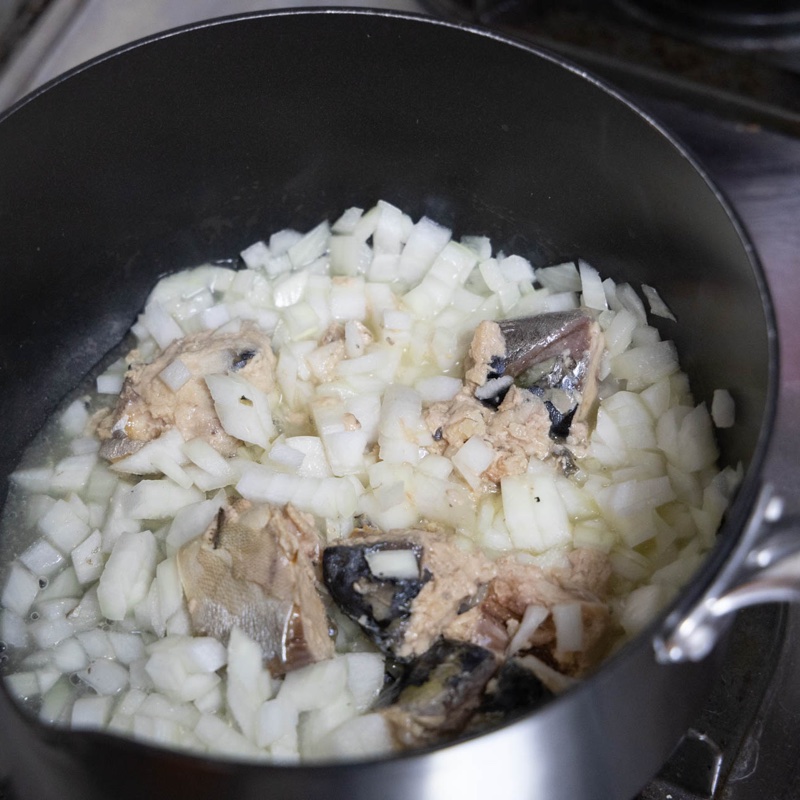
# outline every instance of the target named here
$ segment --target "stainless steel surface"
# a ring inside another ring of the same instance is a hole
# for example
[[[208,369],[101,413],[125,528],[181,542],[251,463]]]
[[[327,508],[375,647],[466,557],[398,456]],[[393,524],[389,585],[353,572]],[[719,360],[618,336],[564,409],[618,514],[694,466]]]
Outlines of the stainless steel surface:
[[[657,659],[662,663],[679,663],[687,660],[698,661],[708,656],[730,625],[734,613],[748,607],[766,603],[800,601],[800,566],[797,562],[796,551],[799,543],[788,549],[784,530],[772,534],[771,529],[780,524],[784,506],[783,498],[775,495],[770,484],[762,488],[758,499],[736,548],[715,579],[689,613],[675,623],[670,618],[654,642]]]
[[[735,123],[693,111],[679,104],[635,98],[677,133],[699,158],[715,182],[726,193],[750,235],[763,264],[775,305],[781,348],[781,380],[776,427],[763,477],[784,500],[784,518],[797,519],[800,503],[797,486],[800,457],[800,330],[796,322],[800,293],[800,140],[745,123]],[[783,645],[770,683],[756,717],[745,736],[726,781],[718,789],[714,800],[787,800],[800,796],[800,606],[787,608],[787,622]],[[682,795],[672,792],[674,800]]]

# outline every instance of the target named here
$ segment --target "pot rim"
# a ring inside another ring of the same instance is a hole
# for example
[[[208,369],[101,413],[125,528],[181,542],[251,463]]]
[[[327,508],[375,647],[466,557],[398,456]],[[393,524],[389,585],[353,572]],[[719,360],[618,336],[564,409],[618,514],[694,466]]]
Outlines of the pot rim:
[[[758,497],[777,411],[779,383],[779,343],[775,311],[760,258],[737,211],[688,145],[654,116],[606,80],[557,53],[506,34],[484,29],[472,23],[444,20],[418,13],[381,9],[330,6],[268,10],[225,15],[161,31],[109,50],[58,75],[16,101],[0,115],[0,125],[42,95],[111,59],[155,42],[218,26],[243,24],[252,19],[275,19],[300,16],[319,17],[347,16],[392,19],[454,30],[516,48],[558,66],[595,85],[600,92],[623,105],[654,130],[689,163],[721,206],[744,250],[754,278],[765,317],[768,353],[767,389],[758,437],[740,486],[717,535],[717,541],[691,579],[671,602],[640,632],[600,664],[595,671],[573,687],[544,704],[485,733],[472,734],[445,743],[387,755],[344,761],[317,761],[298,764],[263,763],[252,760],[207,756],[148,743],[109,731],[74,730],[43,723],[25,711],[0,680],[0,699],[37,732],[37,737],[51,745],[80,744],[90,750],[94,742],[114,740],[118,748],[147,756],[176,760],[222,773],[310,771],[322,774],[347,768],[418,759],[480,739],[498,736],[536,716],[545,715],[573,695],[592,691],[595,685],[616,670],[633,648],[639,648],[649,641],[655,662],[654,639],[667,620],[681,620],[695,604],[736,549],[743,529]]]

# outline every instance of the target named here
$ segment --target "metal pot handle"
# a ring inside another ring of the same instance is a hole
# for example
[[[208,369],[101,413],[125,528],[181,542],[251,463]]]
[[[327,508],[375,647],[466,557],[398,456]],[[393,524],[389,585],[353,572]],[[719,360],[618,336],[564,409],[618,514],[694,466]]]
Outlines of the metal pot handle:
[[[669,617],[653,643],[657,660],[661,663],[674,663],[700,660],[709,654],[732,619],[731,614],[745,607],[770,602],[800,602],[800,536],[792,532],[798,521],[794,517],[783,518],[784,503],[769,484],[765,484],[761,489],[740,541],[710,586],[692,609],[676,619]]]

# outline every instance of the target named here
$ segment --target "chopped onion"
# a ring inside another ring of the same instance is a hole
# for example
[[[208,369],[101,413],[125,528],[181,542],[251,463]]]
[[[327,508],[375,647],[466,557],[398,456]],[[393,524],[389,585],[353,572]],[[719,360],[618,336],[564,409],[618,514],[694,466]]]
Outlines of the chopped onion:
[[[192,376],[191,372],[180,358],[175,358],[159,373],[159,377],[170,390],[176,392],[190,380]]]
[[[384,549],[367,553],[365,557],[371,573],[380,579],[417,579],[419,575],[419,567],[417,557],[413,550],[393,549]]]
[[[654,287],[642,283],[642,291],[649,304],[651,312],[655,315],[676,321],[676,318],[672,312],[663,300],[658,292]]]
[[[729,391],[724,389],[718,389],[714,391],[711,408],[711,414],[714,424],[718,428],[728,428],[733,426],[735,422],[735,403]]]

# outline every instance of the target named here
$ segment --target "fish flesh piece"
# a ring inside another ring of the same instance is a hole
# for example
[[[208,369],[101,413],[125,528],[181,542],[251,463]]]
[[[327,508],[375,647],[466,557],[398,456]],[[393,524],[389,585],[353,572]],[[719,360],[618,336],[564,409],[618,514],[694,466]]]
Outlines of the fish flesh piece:
[[[128,355],[130,363],[115,409],[103,413],[96,421],[97,434],[102,441],[100,455],[113,462],[133,453],[171,428],[177,428],[186,441],[198,437],[203,439],[225,456],[233,456],[241,442],[223,429],[204,378],[211,375],[235,374],[244,378],[256,388],[268,394],[274,390],[276,360],[269,337],[253,325],[247,322],[237,333],[221,333],[210,331],[190,335],[172,342],[152,363],[141,363],[135,350]],[[163,370],[178,360],[188,373],[188,378],[177,390],[173,390],[159,377]]]
[[[333,600],[346,615],[355,620],[380,649],[397,659],[407,660],[426,652],[457,617],[476,602],[495,573],[491,562],[478,551],[465,550],[458,546],[455,536],[442,530],[425,530],[412,529],[387,532],[359,533],[324,549],[322,557],[323,579]],[[387,555],[390,563],[400,563],[403,571],[384,571],[374,565],[387,562]]]
[[[194,634],[213,636],[226,644],[233,628],[238,627],[261,647],[264,662],[274,677],[334,655],[334,643],[326,610],[318,590],[315,563],[319,554],[319,539],[312,517],[289,506],[253,505],[243,500],[222,509],[204,534],[182,546],[177,555],[179,574],[187,602]]]

